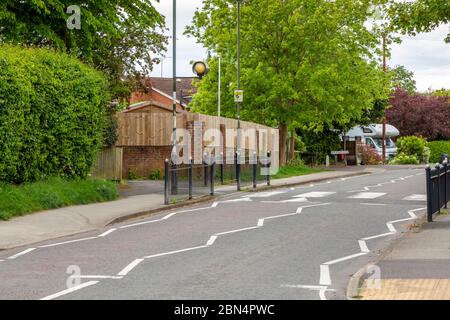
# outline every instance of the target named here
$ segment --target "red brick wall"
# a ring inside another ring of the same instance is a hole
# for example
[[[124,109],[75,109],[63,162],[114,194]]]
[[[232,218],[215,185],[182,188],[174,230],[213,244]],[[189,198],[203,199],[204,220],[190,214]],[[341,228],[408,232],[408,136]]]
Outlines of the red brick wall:
[[[171,146],[166,146],[160,147],[151,146],[147,147],[123,147],[123,178],[126,180],[131,169],[136,175],[147,178],[153,172],[157,170],[164,174],[164,159],[170,159],[171,155]]]

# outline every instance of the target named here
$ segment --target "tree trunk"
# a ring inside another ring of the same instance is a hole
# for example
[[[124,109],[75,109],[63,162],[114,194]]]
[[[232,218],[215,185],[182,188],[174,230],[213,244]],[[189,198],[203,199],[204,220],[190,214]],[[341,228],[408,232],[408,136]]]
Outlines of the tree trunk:
[[[294,129],[291,132],[290,145],[289,150],[289,154],[288,161],[290,161],[294,159],[295,157],[295,143],[296,133]]]
[[[286,165],[287,156],[287,152],[288,132],[288,126],[285,124],[280,124],[279,129],[279,148],[280,166],[282,167]]]

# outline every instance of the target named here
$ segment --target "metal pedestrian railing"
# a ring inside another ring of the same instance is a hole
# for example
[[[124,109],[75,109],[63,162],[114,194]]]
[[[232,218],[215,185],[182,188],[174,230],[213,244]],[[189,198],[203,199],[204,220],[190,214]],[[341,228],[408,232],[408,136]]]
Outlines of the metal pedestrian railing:
[[[176,165],[165,159],[164,182],[164,201],[167,206],[172,201],[189,199],[190,201],[194,196],[207,195],[215,196],[215,185],[236,185],[236,189],[239,191],[244,187],[250,187],[257,188],[258,183],[264,183],[270,186],[271,155],[270,151],[266,157],[257,157],[256,152],[251,155],[242,156],[238,153],[234,154],[234,159],[231,164],[223,161],[223,155],[217,160],[213,157],[205,156],[202,164],[193,164],[192,159],[189,164]]]
[[[427,165],[426,172],[426,178],[427,200],[428,222],[433,222],[433,215],[440,213],[443,208],[448,209],[448,203],[450,200],[450,165],[448,165],[447,161],[444,161],[443,164],[438,164],[434,169]]]

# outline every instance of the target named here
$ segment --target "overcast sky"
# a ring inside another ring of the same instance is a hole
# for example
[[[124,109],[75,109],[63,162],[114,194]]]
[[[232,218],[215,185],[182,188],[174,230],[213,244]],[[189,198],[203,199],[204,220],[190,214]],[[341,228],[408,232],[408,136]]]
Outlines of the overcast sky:
[[[410,37],[402,36],[403,43],[392,48],[392,57],[388,64],[392,67],[396,65],[403,65],[409,70],[414,72],[417,85],[419,91],[425,91],[430,88],[437,89],[444,87],[450,90],[450,44],[445,44],[444,39],[449,31],[449,25],[444,25],[433,32],[425,34],[421,34],[416,37]],[[182,35],[186,26],[191,23],[195,9],[201,7],[202,0],[178,0],[177,3],[177,37],[178,41],[177,46],[177,62],[178,76],[192,76],[191,65],[188,63],[192,60],[202,60],[206,58],[206,51],[201,45],[197,44],[195,38],[188,38]],[[163,63],[163,68],[159,65],[155,66],[152,76],[161,76],[161,70],[164,77],[172,77],[172,45],[170,44],[167,56]],[[161,0],[159,4],[155,2],[155,6],[166,18],[166,23],[169,28],[168,34],[172,35],[172,0]]]

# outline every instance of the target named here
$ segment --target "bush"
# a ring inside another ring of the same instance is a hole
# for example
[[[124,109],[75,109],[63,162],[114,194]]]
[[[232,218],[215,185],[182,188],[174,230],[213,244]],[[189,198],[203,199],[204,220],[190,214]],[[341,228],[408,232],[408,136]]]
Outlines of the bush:
[[[359,144],[358,147],[359,152],[361,155],[361,160],[363,165],[376,165],[382,163],[382,156],[381,156],[377,153],[375,149],[367,145],[361,144]]]
[[[138,174],[136,170],[134,169],[129,169],[128,176],[128,180],[140,180],[141,178]]]
[[[426,140],[420,137],[412,136],[405,136],[407,137],[402,137],[397,140],[398,155],[405,156],[412,156],[416,158],[420,162],[428,162],[429,154],[429,150],[427,150],[427,144]]]
[[[390,163],[390,164],[399,165],[409,165],[407,164],[416,165],[420,163],[416,156],[412,155],[410,155],[400,154],[394,158]]]
[[[97,151],[102,147],[107,118],[108,84],[103,75],[66,54],[57,53],[42,49],[28,49],[2,45],[0,49],[0,181],[4,181],[16,183],[31,182],[43,179],[49,176],[59,176],[71,178],[86,177],[89,172]]]
[[[450,156],[450,140],[446,140],[448,141],[437,141],[429,142],[428,145],[431,151],[430,162],[433,163],[437,163],[441,161],[441,156],[444,154],[449,154]]]
[[[151,172],[149,175],[149,180],[162,180],[162,174],[160,170],[158,170]]]
[[[104,180],[73,180],[69,181],[61,178],[50,178],[46,180],[33,183],[28,183],[18,186],[4,183],[0,184],[0,220],[7,220],[15,216],[19,216],[29,213],[72,205],[83,204],[114,200],[118,198],[117,186],[112,182]]]
[[[405,91],[399,89],[391,96],[390,103],[392,107],[386,110],[387,121],[392,125],[399,129],[402,135],[419,135],[430,141],[435,140],[441,140],[450,139],[450,100],[446,97],[432,96],[425,94],[414,94],[412,95]]]

